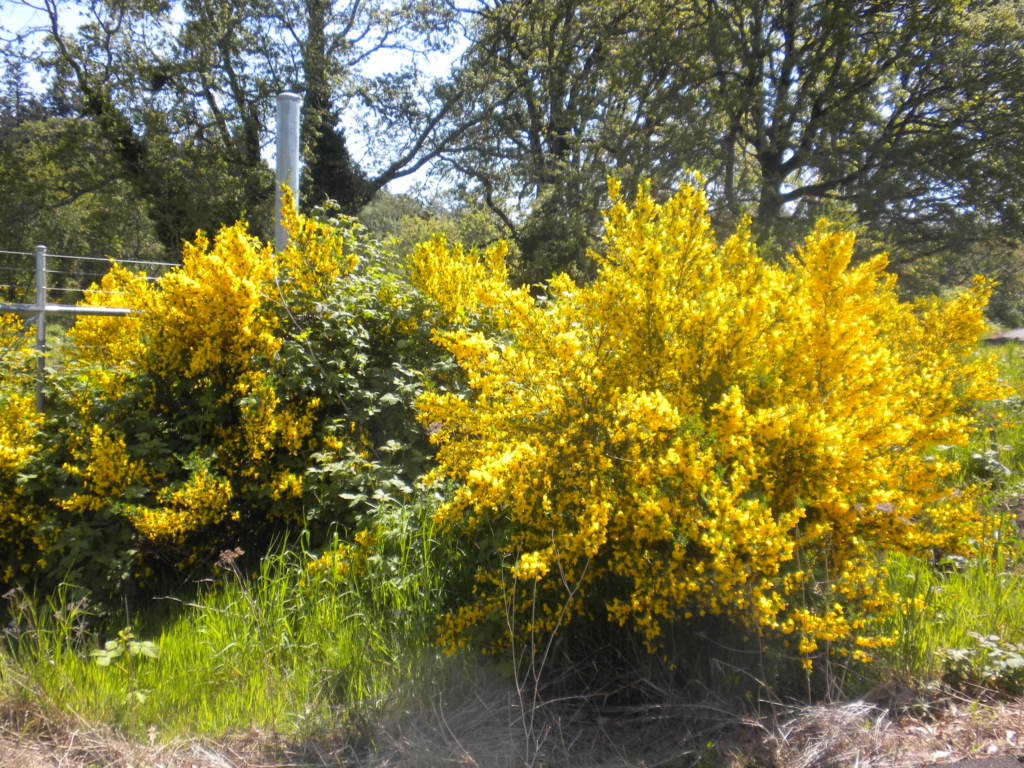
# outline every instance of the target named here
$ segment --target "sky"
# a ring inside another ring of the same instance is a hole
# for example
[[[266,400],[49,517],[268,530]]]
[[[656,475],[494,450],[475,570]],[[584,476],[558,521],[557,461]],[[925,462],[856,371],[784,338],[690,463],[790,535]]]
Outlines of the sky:
[[[35,25],[41,25],[45,19],[45,15],[39,11],[35,11],[22,3],[9,0],[0,0],[0,26],[7,30],[15,31]]]

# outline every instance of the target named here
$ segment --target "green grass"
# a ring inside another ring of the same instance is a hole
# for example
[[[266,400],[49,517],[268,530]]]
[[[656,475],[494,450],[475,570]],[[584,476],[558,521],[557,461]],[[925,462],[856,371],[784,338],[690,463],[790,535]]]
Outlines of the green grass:
[[[432,644],[437,618],[451,594],[465,590],[462,554],[432,528],[430,504],[381,509],[376,530],[378,545],[357,578],[308,567],[313,558],[300,546],[284,546],[259,561],[255,552],[224,568],[221,577],[188,603],[166,600],[150,605],[128,605],[124,622],[99,634],[90,630],[92,617],[71,586],[46,600],[30,600],[23,593],[10,596],[15,624],[0,640],[0,698],[27,707],[76,715],[91,723],[107,723],[128,735],[142,737],[153,728],[161,737],[219,735],[253,729],[299,738],[346,734],[369,738],[385,713],[425,699],[438,690],[439,680],[461,662],[445,659]],[[884,678],[891,672],[924,684],[960,670],[962,679],[1016,686],[1016,644],[1024,643],[1024,564],[1014,519],[1017,500],[1024,497],[1024,400],[1016,395],[978,408],[979,430],[967,446],[946,447],[964,466],[954,483],[984,482],[991,487],[985,501],[998,545],[993,556],[973,561],[929,563],[898,554],[888,558],[889,587],[909,600],[906,611],[889,617],[880,632],[897,636],[897,643],[876,653],[875,671]],[[1003,377],[1019,391],[1024,378],[1024,348],[1010,346],[980,353],[996,355]],[[710,638],[724,639],[719,630],[694,637],[694,663],[712,667]],[[105,667],[93,652],[111,644]],[[755,665],[761,649],[740,649]],[[157,659],[146,655],[145,640],[156,645]]]
[[[1024,561],[1016,517],[1024,499],[1024,400],[1019,393],[1024,385],[1024,345],[1010,344],[994,348],[982,348],[978,353],[994,356],[1002,378],[1015,392],[1001,401],[980,405],[977,411],[978,427],[967,446],[945,448],[962,466],[953,483],[963,486],[981,482],[989,488],[982,499],[990,525],[985,535],[995,541],[991,556],[969,561],[953,559],[934,564],[900,554],[891,555],[887,561],[889,588],[906,600],[906,610],[891,616],[881,631],[899,637],[895,645],[877,654],[880,663],[906,679],[926,683],[948,677],[958,655],[971,667],[976,682],[984,682],[993,656],[978,637],[995,637],[1003,647],[1024,642]],[[990,683],[1001,685],[1014,681],[990,679]]]
[[[415,687],[442,672],[447,662],[430,644],[445,580],[451,574],[451,563],[436,555],[440,550],[424,508],[397,508],[384,513],[385,554],[369,562],[358,587],[332,570],[310,573],[311,556],[292,550],[263,558],[256,578],[243,577],[239,568],[226,567],[224,577],[187,605],[166,603],[139,616],[131,636],[122,633],[120,646],[125,652],[102,667],[92,653],[105,641],[117,653],[118,633],[115,628],[98,638],[87,631],[88,607],[72,601],[70,588],[39,604],[15,594],[17,631],[8,636],[0,660],[0,694],[28,706],[37,705],[111,725],[125,734],[140,736],[152,728],[164,736],[221,735],[251,728],[300,738],[347,731],[361,732],[383,711],[418,693]],[[155,642],[159,658],[126,652],[142,640]],[[146,627],[163,624],[158,635],[148,635]]]
[[[1000,557],[987,558],[939,569],[921,560],[903,555],[894,555],[888,560],[890,586],[902,596],[919,602],[892,616],[882,629],[886,634],[895,633],[898,638],[895,645],[878,653],[879,661],[906,679],[924,683],[938,681],[947,672],[949,651],[979,648],[977,638],[971,635],[997,636],[1005,643],[1024,643],[1024,571],[1016,560]],[[983,655],[975,660],[982,666],[986,660]]]
[[[978,427],[967,446],[956,446],[948,448],[950,456],[961,462],[961,471],[956,479],[963,484],[979,479],[991,481],[995,490],[1020,483],[1024,477],[1024,371],[1024,345],[1009,344],[997,347],[981,347],[979,354],[994,356],[1001,379],[1011,387],[1012,394],[1002,400],[979,404],[976,413]]]

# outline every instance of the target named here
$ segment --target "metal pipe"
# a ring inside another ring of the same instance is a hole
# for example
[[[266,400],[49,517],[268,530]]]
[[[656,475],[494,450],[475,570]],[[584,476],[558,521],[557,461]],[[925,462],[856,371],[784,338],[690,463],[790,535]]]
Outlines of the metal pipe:
[[[36,308],[37,312],[36,333],[37,366],[36,381],[36,412],[40,414],[44,413],[44,404],[43,387],[45,375],[46,321],[46,245],[37,245],[35,249],[36,269]]]
[[[81,306],[69,305],[49,304],[44,306],[46,314],[58,314],[100,316],[127,316],[140,313],[136,310],[127,308]],[[5,304],[0,306],[0,313],[34,314],[38,314],[38,306],[33,304]]]
[[[294,93],[284,92],[277,95],[276,178],[275,211],[276,218],[275,239],[276,250],[281,251],[287,246],[288,235],[282,223],[283,215],[281,185],[286,184],[290,188],[297,210],[299,201],[299,172],[300,168],[299,145],[299,121],[301,97]]]

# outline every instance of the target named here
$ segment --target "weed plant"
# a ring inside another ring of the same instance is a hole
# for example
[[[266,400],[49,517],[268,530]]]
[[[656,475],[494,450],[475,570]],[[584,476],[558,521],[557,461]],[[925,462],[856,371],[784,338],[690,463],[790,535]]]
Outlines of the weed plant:
[[[23,593],[8,594],[13,614],[0,653],[0,695],[27,707],[75,714],[90,722],[104,722],[129,735],[220,735],[249,728],[301,738],[323,736],[330,733],[372,737],[372,726],[384,711],[414,697],[451,662],[438,655],[431,642],[445,584],[454,562],[433,535],[428,507],[419,504],[380,511],[391,546],[378,558],[369,560],[357,584],[336,570],[309,568],[316,558],[301,547],[284,547],[259,561],[252,574],[247,569],[250,558],[238,549],[222,554],[219,575],[191,602],[163,601],[137,618],[127,615],[124,628],[97,635],[89,630],[90,606],[65,585],[47,600],[34,601]],[[162,623],[158,636],[147,632]]]

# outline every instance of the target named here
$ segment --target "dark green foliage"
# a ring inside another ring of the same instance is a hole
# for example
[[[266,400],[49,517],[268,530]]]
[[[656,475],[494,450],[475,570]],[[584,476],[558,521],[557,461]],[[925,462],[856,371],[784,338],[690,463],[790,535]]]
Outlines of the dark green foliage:
[[[349,438],[361,434],[363,446],[355,446],[347,438],[344,452],[323,451],[312,454],[306,472],[304,507],[307,524],[320,529],[326,523],[352,528],[359,517],[383,503],[407,498],[434,453],[425,433],[415,420],[414,402],[430,380],[440,387],[454,386],[455,366],[437,352],[430,339],[431,327],[422,298],[403,279],[387,271],[388,258],[373,248],[364,252],[357,271],[338,282],[337,289],[324,301],[294,301],[301,311],[282,305],[285,333],[278,366],[281,390],[322,401],[317,429],[320,436]]]
[[[571,270],[585,246],[600,248],[599,217],[606,175],[617,175],[627,193],[648,178],[656,197],[666,197],[692,170],[702,173],[716,229],[727,232],[748,215],[758,244],[780,256],[799,243],[813,222],[843,209],[871,240],[872,252],[889,251],[892,267],[915,297],[968,284],[975,273],[990,275],[1004,283],[990,316],[1010,325],[1023,320],[1015,251],[1024,235],[1021,211],[1022,41],[1020,4],[918,0],[782,3],[765,0],[661,3],[631,0],[481,0],[468,30],[471,44],[459,62],[455,80],[466,88],[459,108],[478,118],[465,145],[449,154],[454,169],[489,206],[503,213],[507,232],[523,252],[523,282],[535,283],[559,270]]]
[[[562,189],[543,198],[535,207],[531,215],[520,229],[517,244],[521,253],[521,259],[514,275],[515,282],[519,284],[539,285],[555,274],[564,272],[579,280],[585,281],[595,276],[595,264],[587,255],[588,249],[596,244],[595,232],[599,229],[592,221],[589,226],[577,202],[568,197]]]
[[[385,270],[390,258],[368,239],[356,238],[361,261],[354,271],[335,280],[326,297],[307,294],[283,280],[278,297],[266,297],[278,319],[279,351],[272,359],[254,359],[254,369],[269,376],[277,398],[313,415],[312,433],[297,451],[278,446],[244,467],[222,460],[230,450],[224,436],[239,430],[256,394],[237,390],[235,374],[228,370],[196,378],[133,372],[117,397],[110,396],[77,366],[51,371],[47,391],[47,418],[35,450],[20,473],[20,494],[34,511],[35,528],[24,536],[42,547],[0,559],[0,566],[45,563],[36,586],[47,591],[65,580],[88,589],[105,605],[116,596],[163,588],[204,575],[222,550],[237,546],[262,553],[289,530],[306,528],[314,545],[322,545],[335,532],[345,537],[360,527],[372,526],[376,509],[414,498],[416,482],[431,461],[432,447],[414,415],[414,401],[431,381],[440,388],[456,386],[455,372],[430,341],[431,324],[420,296],[400,277]],[[214,523],[159,539],[145,537],[131,524],[136,509],[161,507],[160,494],[182,489],[199,471],[231,484],[231,514]],[[94,493],[80,474],[96,451],[81,451],[82,445],[95,447],[93,433],[123,435],[129,460],[144,466],[149,477],[108,494],[97,509],[70,511],[67,503],[76,495]],[[285,470],[301,478],[301,497],[273,493],[273,481]]]
[[[321,205],[327,200],[335,200],[345,214],[355,215],[366,202],[371,193],[371,189],[365,176],[352,159],[347,147],[344,134],[334,126],[325,123],[320,128],[311,148],[309,163],[306,167],[310,181],[304,193],[305,200],[314,205]]]
[[[507,237],[499,218],[489,209],[468,199],[455,190],[440,194],[427,201],[423,201],[409,194],[394,194],[381,189],[359,213],[358,218],[371,234],[388,244],[388,249],[398,257],[405,257],[412,253],[418,244],[430,241],[436,235],[442,235],[451,243],[461,243],[465,247],[482,249]],[[404,271],[404,267],[397,263],[391,267],[397,271]]]

